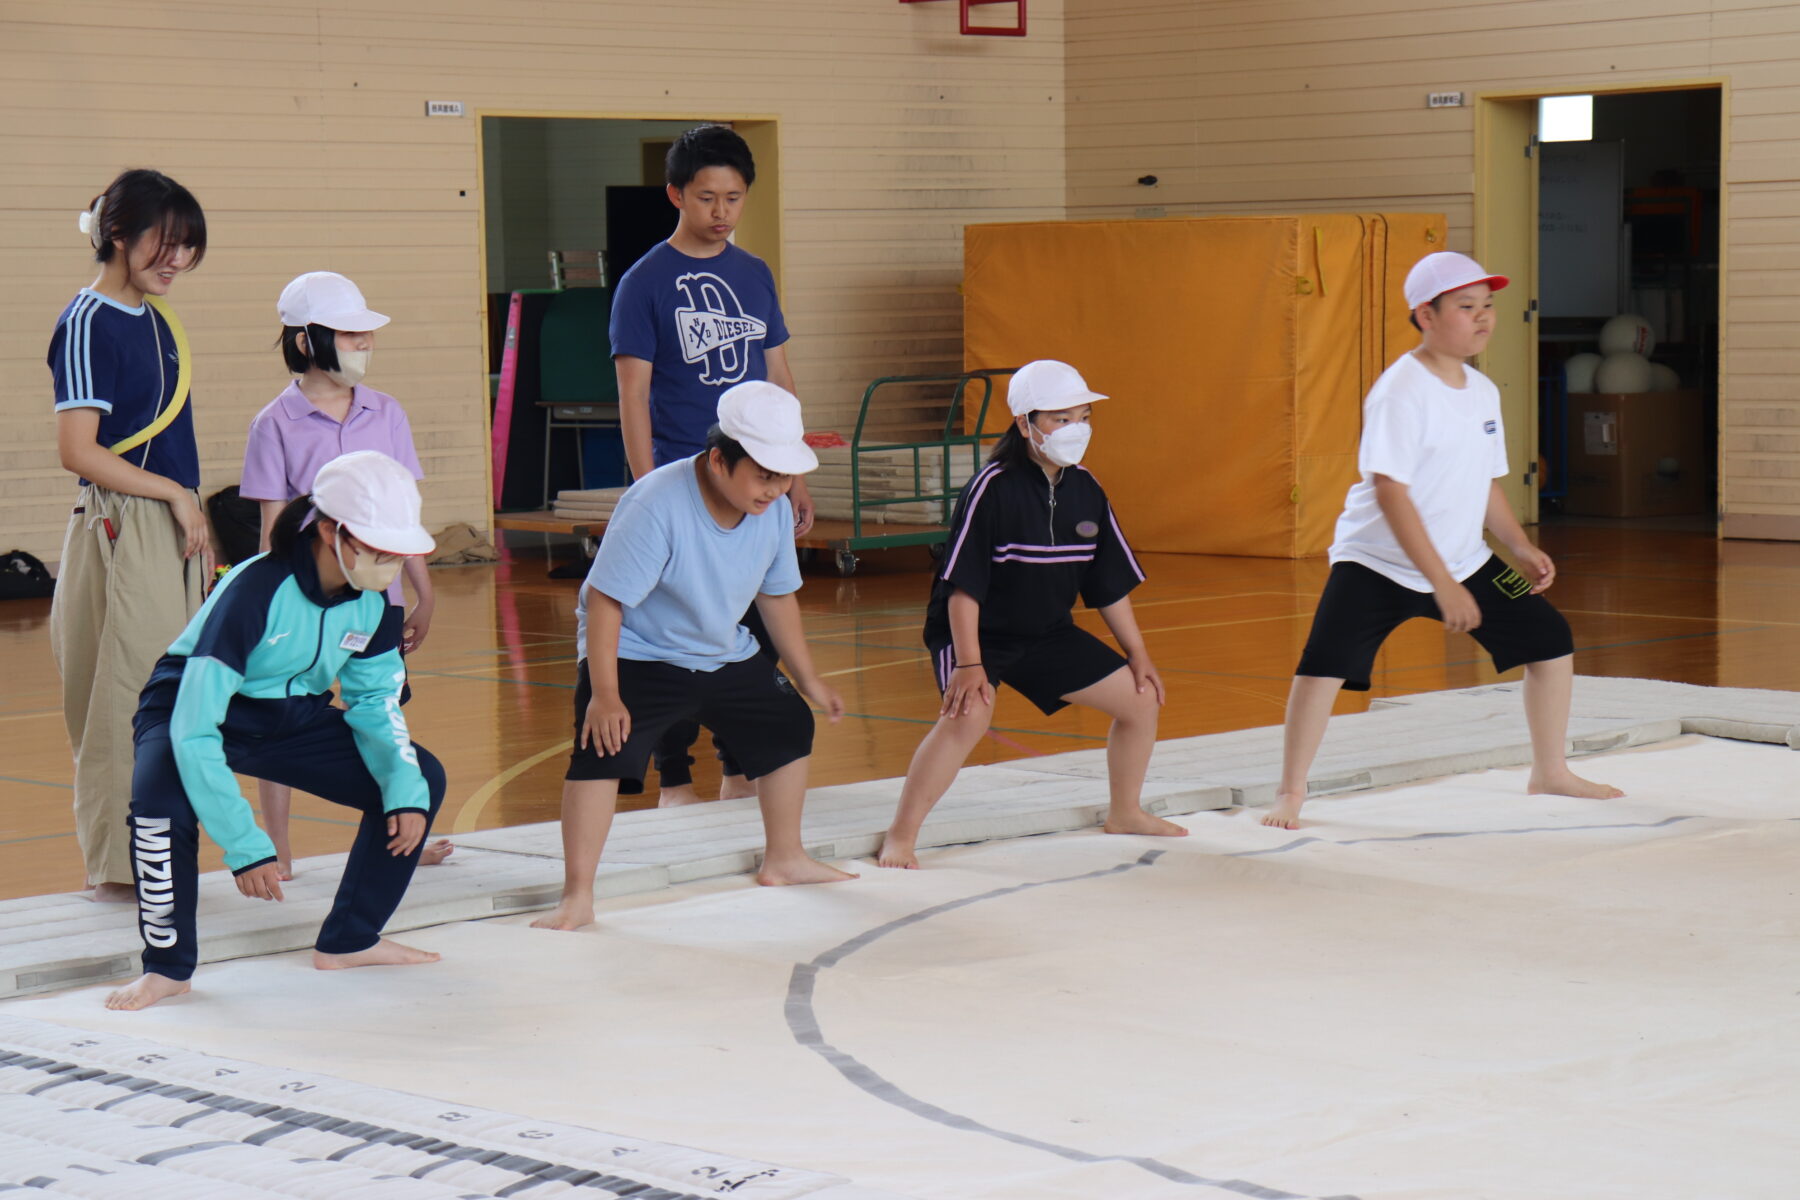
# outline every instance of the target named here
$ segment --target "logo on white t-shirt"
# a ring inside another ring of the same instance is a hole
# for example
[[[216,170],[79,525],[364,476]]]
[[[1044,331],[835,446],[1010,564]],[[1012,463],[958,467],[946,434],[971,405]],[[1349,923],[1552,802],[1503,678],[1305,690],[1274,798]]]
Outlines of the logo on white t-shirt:
[[[711,273],[691,273],[676,278],[675,285],[682,292],[687,304],[674,312],[684,362],[703,364],[699,381],[711,385],[729,385],[743,380],[748,367],[750,342],[762,340],[766,336],[767,324],[747,314],[731,287],[720,277]]]

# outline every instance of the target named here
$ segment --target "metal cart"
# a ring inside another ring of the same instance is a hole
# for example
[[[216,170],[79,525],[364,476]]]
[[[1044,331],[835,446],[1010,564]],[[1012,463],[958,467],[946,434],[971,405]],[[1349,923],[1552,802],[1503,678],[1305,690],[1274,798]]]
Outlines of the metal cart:
[[[935,556],[942,552],[959,486],[952,483],[952,465],[955,452],[967,447],[971,471],[980,470],[984,443],[998,437],[1000,432],[966,433],[964,428],[983,430],[996,379],[1011,375],[1017,368],[993,368],[961,373],[880,377],[871,382],[865,391],[850,446],[852,520],[819,523],[803,543],[832,551],[839,574],[847,577],[855,572],[859,551],[913,545],[930,545]],[[953,383],[953,392],[936,439],[919,441],[876,441],[870,434],[870,413],[878,393],[889,387]],[[912,491],[905,494],[866,495],[865,459],[875,455],[892,456],[898,452],[911,452]],[[941,517],[936,524],[906,524],[865,522],[865,512],[891,505],[935,503],[941,506]],[[970,385],[979,383],[980,393],[974,423],[965,424]],[[941,450],[933,467],[924,462],[925,451]],[[929,490],[925,481],[928,470],[936,476]]]

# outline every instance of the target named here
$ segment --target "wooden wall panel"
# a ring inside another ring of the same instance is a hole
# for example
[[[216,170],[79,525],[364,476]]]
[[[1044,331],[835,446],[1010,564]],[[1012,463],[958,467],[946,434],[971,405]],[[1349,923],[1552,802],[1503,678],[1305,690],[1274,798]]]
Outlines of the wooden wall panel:
[[[1784,316],[1800,292],[1800,94],[1791,65],[1800,54],[1800,4],[1731,0],[1645,0],[1625,6],[1605,0],[1465,0],[1402,9],[1382,0],[1339,0],[1327,5],[1297,0],[1067,0],[1069,216],[1085,217],[1293,210],[1422,210],[1448,213],[1452,248],[1469,249],[1473,238],[1474,108],[1428,110],[1426,91],[1514,93],[1719,79],[1726,90],[1721,506],[1727,514],[1800,514],[1800,447],[1781,434],[1800,413],[1800,331]],[[1133,182],[1146,173],[1160,177],[1154,189]]]
[[[478,122],[480,113],[691,119],[758,116],[779,122],[784,284],[795,370],[812,426],[848,431],[862,388],[872,376],[960,365],[961,230],[965,222],[1060,218],[1065,202],[1063,0],[1035,0],[1029,39],[958,37],[954,4],[903,5],[887,0],[408,0],[171,0],[50,5],[0,0],[0,245],[12,283],[0,296],[0,512],[0,541],[55,560],[73,483],[56,465],[45,348],[56,313],[95,274],[74,221],[77,211],[123,166],[156,165],[191,187],[208,210],[211,245],[206,263],[173,292],[196,346],[195,406],[207,489],[236,481],[245,426],[286,381],[274,349],[276,294],[291,275],[320,267],[349,273],[395,322],[381,335],[369,380],[407,405],[426,464],[428,520],[486,523],[486,435]],[[467,118],[424,118],[425,99],[462,100]]]

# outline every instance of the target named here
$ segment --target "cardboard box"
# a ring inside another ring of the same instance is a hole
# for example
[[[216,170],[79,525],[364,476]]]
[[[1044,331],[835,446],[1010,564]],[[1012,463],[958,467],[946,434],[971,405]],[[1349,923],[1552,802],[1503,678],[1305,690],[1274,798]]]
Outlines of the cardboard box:
[[[1710,466],[1707,456],[1703,402],[1698,390],[1633,394],[1569,394],[1569,486],[1563,507],[1569,514],[1618,517],[1663,516],[1701,514],[1711,511]]]

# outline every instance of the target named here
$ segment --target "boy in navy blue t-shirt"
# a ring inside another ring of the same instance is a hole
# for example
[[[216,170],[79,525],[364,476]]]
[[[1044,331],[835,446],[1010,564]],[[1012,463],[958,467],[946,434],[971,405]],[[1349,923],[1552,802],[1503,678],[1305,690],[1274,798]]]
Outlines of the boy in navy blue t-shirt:
[[[626,456],[634,479],[642,479],[657,467],[703,452],[723,391],[743,381],[769,381],[791,393],[796,390],[786,357],[787,331],[771,270],[764,261],[729,242],[756,174],[753,158],[743,138],[725,125],[706,125],[684,132],[666,158],[668,197],[681,213],[675,232],[633,264],[618,284],[612,310],[610,335],[620,395],[620,416]],[[656,755],[663,805],[693,802],[689,748],[698,736],[698,725],[684,723],[672,729]],[[813,503],[801,478],[795,476],[790,494],[796,536],[803,536],[813,526]],[[725,798],[753,793],[728,751],[721,747]],[[765,650],[774,654],[752,611],[748,623]]]

